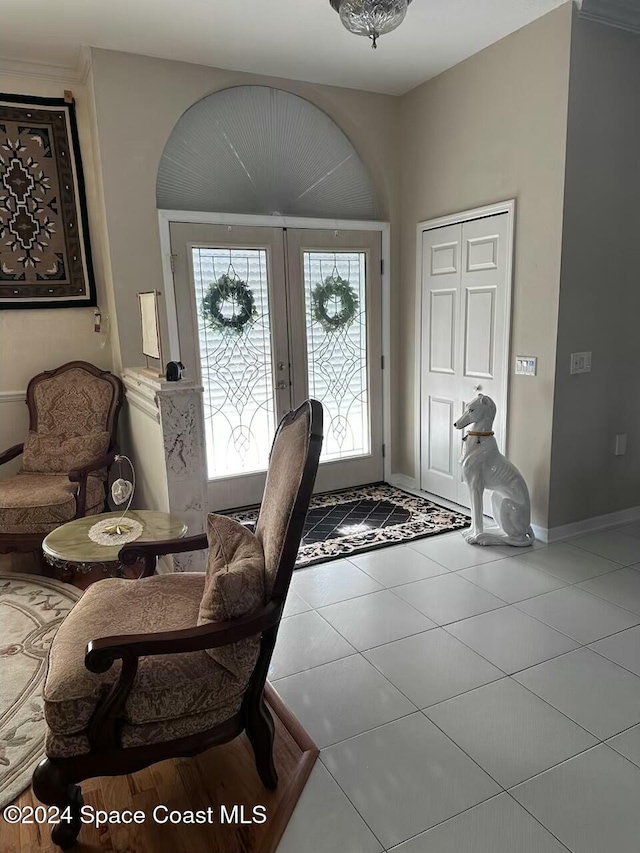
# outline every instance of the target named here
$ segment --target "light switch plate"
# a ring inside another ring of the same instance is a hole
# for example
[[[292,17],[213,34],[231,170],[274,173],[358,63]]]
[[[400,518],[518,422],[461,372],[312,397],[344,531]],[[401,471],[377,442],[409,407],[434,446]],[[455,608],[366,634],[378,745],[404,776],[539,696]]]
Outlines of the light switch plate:
[[[591,373],[591,362],[592,352],[587,352],[571,353],[571,360],[570,373],[573,374]]]
[[[525,356],[516,356],[516,366],[515,373],[518,375],[535,376],[537,373],[537,357]]]

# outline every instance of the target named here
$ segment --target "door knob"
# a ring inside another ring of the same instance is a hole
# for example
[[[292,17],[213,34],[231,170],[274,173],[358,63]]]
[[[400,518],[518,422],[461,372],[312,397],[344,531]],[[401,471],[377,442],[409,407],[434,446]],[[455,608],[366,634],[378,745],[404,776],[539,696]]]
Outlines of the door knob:
[[[277,382],[276,387],[279,390],[284,390],[287,388],[287,384],[285,380],[281,380]]]
[[[482,387],[481,385],[476,385],[473,390],[476,391],[481,391]]]

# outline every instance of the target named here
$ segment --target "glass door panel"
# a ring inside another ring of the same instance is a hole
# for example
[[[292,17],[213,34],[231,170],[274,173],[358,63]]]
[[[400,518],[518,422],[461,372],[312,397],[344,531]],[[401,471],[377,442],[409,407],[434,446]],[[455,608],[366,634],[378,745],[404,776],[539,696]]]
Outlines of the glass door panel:
[[[291,407],[291,389],[287,327],[287,310],[282,229],[178,223],[172,223],[170,229],[182,361],[204,388],[203,397],[209,502],[209,509],[213,511],[255,504],[261,499],[270,450],[277,423]]]
[[[208,475],[209,480],[266,470],[271,442],[276,427],[267,255],[266,249],[192,247],[192,259],[196,305],[198,309],[198,342],[200,375],[204,388],[204,413]]]
[[[324,407],[324,443],[315,490],[322,491],[381,481],[383,477],[382,421],[381,306],[381,236],[379,232],[288,229],[286,235],[289,294],[289,330],[293,369],[292,374],[294,406],[310,395],[321,401]]]
[[[350,251],[331,252],[303,251],[306,328],[307,376],[309,395],[319,400],[324,406],[324,440],[321,462],[341,460],[368,454],[370,450],[370,427],[368,387],[367,335],[366,252]]]

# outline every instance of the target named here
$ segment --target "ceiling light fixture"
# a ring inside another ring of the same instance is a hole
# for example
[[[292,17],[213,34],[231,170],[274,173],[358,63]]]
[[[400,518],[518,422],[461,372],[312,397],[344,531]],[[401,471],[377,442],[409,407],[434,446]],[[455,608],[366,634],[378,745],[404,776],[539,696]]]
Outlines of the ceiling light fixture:
[[[372,47],[377,49],[377,40],[380,36],[390,32],[397,28],[405,18],[410,0],[330,0],[331,5],[339,14],[345,28],[354,34],[369,37],[372,41]]]

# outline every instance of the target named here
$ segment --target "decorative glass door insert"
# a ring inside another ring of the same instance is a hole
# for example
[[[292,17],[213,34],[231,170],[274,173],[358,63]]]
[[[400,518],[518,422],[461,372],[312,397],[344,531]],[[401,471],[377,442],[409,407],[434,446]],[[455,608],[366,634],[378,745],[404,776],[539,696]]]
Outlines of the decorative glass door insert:
[[[307,377],[309,395],[319,400],[324,406],[324,440],[321,462],[333,461],[369,454],[370,448],[367,341],[366,252],[353,251],[329,252],[303,251],[306,333]]]
[[[275,412],[267,254],[265,249],[193,247],[191,251],[197,312],[200,377],[204,387],[204,412],[208,474],[210,479],[266,470],[271,442],[275,427]]]
[[[211,511],[255,504],[261,499],[273,436],[281,416],[311,396],[321,401],[324,408],[324,444],[316,486],[319,492],[383,480],[382,418],[380,232],[288,229],[171,222],[170,228],[181,357],[188,370],[203,386],[209,504]]]

